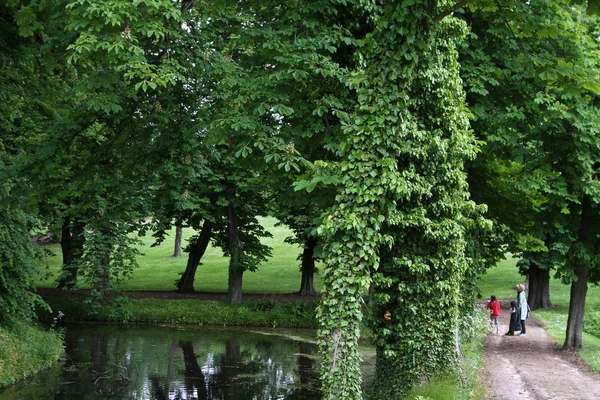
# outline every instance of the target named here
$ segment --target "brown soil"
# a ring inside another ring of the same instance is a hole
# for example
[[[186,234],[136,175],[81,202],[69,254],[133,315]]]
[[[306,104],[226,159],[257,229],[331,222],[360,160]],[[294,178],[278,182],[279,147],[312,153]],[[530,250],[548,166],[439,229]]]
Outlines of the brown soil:
[[[125,291],[124,294],[132,298],[152,298],[175,299],[221,300],[227,300],[227,293],[202,292],[186,293],[182,293],[175,291]],[[286,302],[305,301],[310,302],[318,300],[318,296],[302,296],[292,293],[290,294],[243,294],[243,300],[268,300],[276,302]],[[37,288],[37,293],[43,297],[50,296],[84,296],[89,294],[89,290],[65,290],[53,288]]]
[[[500,316],[500,326],[498,335],[494,332],[488,334],[484,341],[485,357],[485,369],[484,374],[488,389],[488,400],[511,400],[520,399],[543,400],[583,400],[600,399],[600,374],[592,372],[584,365],[576,353],[561,350],[552,340],[539,322],[531,318],[526,321],[526,336],[504,336],[508,329],[509,314],[508,309],[503,307]]]

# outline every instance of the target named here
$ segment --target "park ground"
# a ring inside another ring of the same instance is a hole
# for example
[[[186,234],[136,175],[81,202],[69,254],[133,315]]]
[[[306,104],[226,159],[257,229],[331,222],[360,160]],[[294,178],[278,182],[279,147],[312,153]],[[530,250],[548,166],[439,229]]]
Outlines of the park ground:
[[[533,318],[527,320],[527,336],[507,336],[509,315],[507,302],[503,302],[500,321],[499,332],[492,331],[484,339],[484,365],[483,378],[488,391],[487,400],[513,400],[517,399],[538,400],[585,400],[600,399],[600,374],[592,371],[583,363],[577,353],[561,350],[559,345],[549,336],[541,323]]]

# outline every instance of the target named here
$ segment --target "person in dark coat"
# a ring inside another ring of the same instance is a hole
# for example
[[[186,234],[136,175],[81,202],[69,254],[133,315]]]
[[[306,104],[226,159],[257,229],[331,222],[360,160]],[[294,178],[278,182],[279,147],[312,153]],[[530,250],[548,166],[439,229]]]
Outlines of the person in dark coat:
[[[518,310],[516,301],[511,301],[510,305],[509,314],[510,312],[509,331],[504,335],[514,336],[514,332],[516,331],[520,331],[521,330],[520,321],[520,315],[519,310]]]

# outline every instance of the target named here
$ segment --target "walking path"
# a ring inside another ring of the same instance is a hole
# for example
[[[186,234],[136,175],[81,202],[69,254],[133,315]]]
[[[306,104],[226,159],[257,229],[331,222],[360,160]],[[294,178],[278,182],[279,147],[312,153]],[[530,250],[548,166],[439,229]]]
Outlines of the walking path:
[[[488,388],[487,400],[514,400],[519,399],[542,400],[600,400],[600,374],[591,372],[581,362],[576,354],[563,351],[553,342],[539,322],[530,318],[526,324],[527,333],[524,337],[503,335],[508,331],[509,314],[507,309],[502,309],[499,334],[491,333],[484,339],[485,359],[486,368],[485,377]]]

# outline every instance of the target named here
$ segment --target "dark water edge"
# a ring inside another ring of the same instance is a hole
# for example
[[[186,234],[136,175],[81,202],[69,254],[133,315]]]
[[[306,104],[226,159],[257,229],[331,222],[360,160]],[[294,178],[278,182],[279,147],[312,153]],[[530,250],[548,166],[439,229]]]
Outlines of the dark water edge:
[[[56,366],[32,378],[0,391],[0,400],[63,400],[78,399],[178,400],[229,399],[233,400],[266,399],[315,400],[321,397],[319,385],[319,365],[313,331],[286,331],[203,327],[118,326],[89,325],[69,325],[65,327],[66,355]]]

